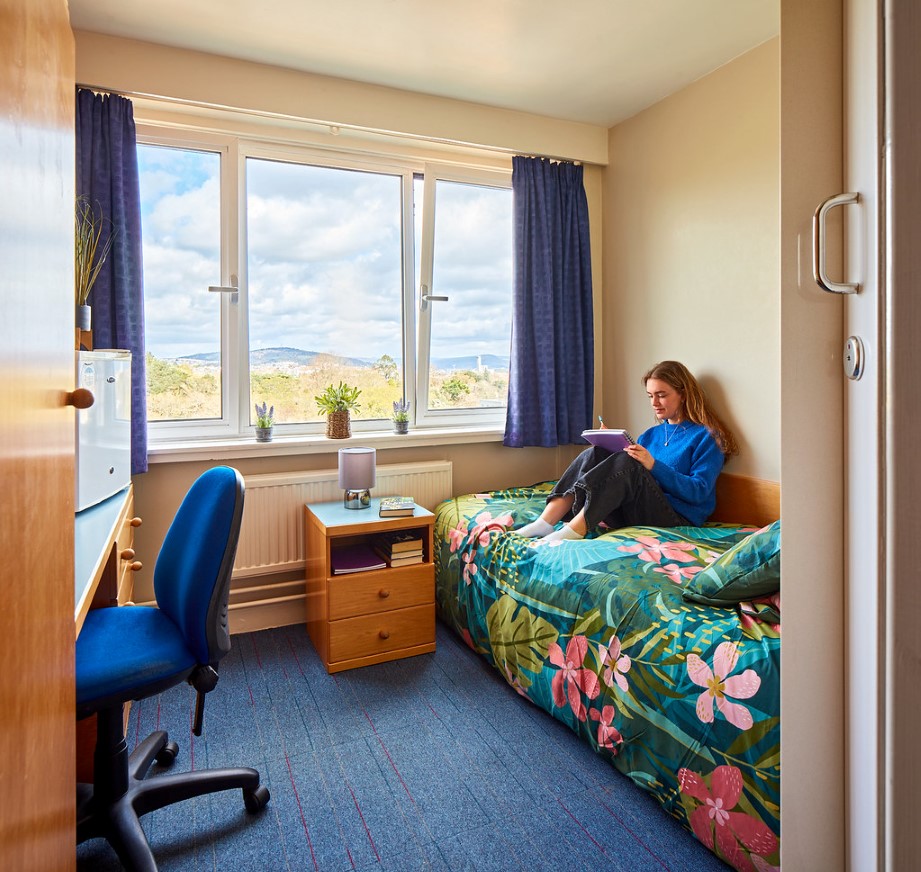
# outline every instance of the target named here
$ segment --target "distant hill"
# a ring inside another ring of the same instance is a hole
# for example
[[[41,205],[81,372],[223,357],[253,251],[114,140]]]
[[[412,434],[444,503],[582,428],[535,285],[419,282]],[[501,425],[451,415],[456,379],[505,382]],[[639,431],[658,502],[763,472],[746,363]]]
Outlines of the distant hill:
[[[310,366],[321,353],[289,347],[271,347],[273,348],[256,349],[251,352],[251,365],[256,366],[268,366],[282,364],[301,366]],[[450,371],[461,370],[475,370],[477,366],[477,356],[451,357],[433,358],[432,366],[437,369]],[[190,355],[174,358],[174,362],[186,362],[207,366],[218,366],[220,362],[220,354],[215,352]],[[480,364],[494,370],[507,370],[509,366],[509,358],[489,354],[480,356]],[[336,358],[344,365],[358,367],[372,367],[377,359],[345,357]],[[401,360],[395,357],[395,362],[399,365]]]

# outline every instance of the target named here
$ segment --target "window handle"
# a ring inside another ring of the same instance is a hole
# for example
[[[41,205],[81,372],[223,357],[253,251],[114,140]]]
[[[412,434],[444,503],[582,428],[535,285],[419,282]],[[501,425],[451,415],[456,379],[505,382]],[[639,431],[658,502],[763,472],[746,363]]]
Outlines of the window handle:
[[[229,286],[209,286],[207,290],[211,293],[222,293],[236,295],[239,290],[236,275],[230,275],[231,283]],[[232,297],[232,301],[236,301],[237,297]]]
[[[429,290],[428,286],[423,284],[421,288],[422,293],[421,298],[422,301],[421,308],[424,312],[429,302],[440,301],[448,302],[450,297],[443,295],[433,295],[426,292]]]

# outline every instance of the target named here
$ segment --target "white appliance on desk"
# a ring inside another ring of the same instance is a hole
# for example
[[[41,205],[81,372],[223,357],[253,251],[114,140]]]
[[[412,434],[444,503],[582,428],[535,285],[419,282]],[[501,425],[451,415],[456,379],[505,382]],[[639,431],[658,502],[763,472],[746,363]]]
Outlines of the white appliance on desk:
[[[76,410],[76,511],[81,511],[98,503],[126,487],[131,481],[131,352],[122,350],[96,350],[76,352],[76,386],[91,391],[95,401],[89,408]]]

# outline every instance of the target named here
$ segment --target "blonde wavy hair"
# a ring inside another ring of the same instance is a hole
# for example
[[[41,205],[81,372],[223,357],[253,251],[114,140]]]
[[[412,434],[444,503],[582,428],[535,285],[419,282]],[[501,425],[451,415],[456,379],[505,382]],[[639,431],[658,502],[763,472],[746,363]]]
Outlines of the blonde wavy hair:
[[[663,381],[680,393],[683,399],[682,413],[685,418],[706,427],[725,456],[739,454],[738,444],[732,432],[712,409],[701,386],[691,372],[680,362],[667,360],[656,364],[642,377],[644,387],[650,378]]]

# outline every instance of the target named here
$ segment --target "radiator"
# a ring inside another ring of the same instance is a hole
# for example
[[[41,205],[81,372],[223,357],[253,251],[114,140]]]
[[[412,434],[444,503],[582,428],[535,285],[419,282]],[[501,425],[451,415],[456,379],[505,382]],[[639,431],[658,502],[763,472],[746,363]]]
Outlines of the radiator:
[[[243,518],[233,574],[235,579],[285,572],[305,568],[304,503],[341,500],[343,495],[339,487],[337,470],[315,471],[252,475],[244,477],[246,487]],[[452,496],[452,463],[448,460],[382,465],[377,466],[373,496],[400,495],[412,496],[419,505],[431,510],[441,501]],[[365,510],[355,510],[357,515]]]

